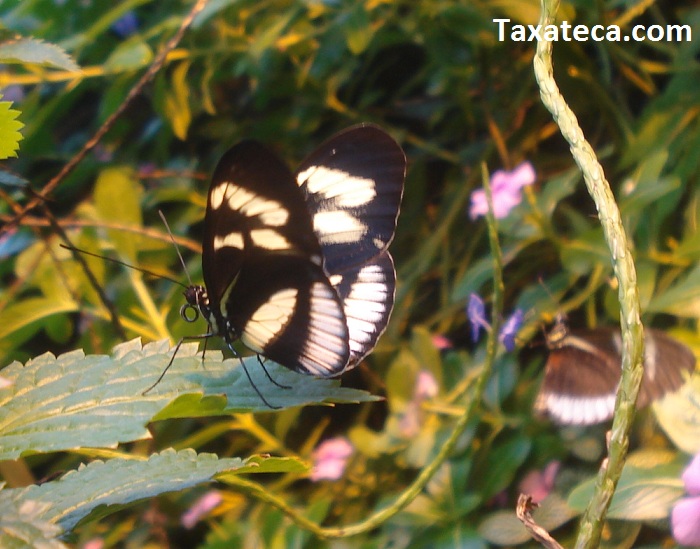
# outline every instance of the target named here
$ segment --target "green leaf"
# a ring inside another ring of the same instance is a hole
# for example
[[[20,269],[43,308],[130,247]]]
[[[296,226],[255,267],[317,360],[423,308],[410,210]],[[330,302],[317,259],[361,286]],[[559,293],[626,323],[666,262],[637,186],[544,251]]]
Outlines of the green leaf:
[[[182,62],[173,70],[170,88],[166,93],[164,107],[166,115],[175,135],[180,139],[184,141],[187,137],[188,130],[192,117],[191,110],[189,104],[189,97],[190,93],[187,81],[187,74],[190,64],[189,62]]]
[[[141,203],[142,189],[132,169],[126,168],[108,168],[100,172],[95,185],[94,198],[97,211],[101,219],[138,227],[142,225]],[[136,257],[138,239],[133,235],[117,230],[111,230],[107,233],[118,250],[132,260]]]
[[[700,376],[694,375],[690,382],[684,384],[679,391],[668,395],[661,400],[654,403],[653,408],[658,422],[667,435],[678,448],[689,454],[695,454],[700,452],[700,402],[698,398],[700,394]]]
[[[20,491],[4,490],[0,492],[0,547],[9,548],[24,548],[37,547],[49,549],[67,549],[67,547],[56,539],[61,533],[61,528],[40,517],[49,510],[50,504],[33,501],[29,499],[17,497]]]
[[[48,353],[30,361],[25,365],[15,362],[4,369],[1,375],[13,383],[0,391],[0,459],[14,459],[31,453],[59,451],[87,447],[114,447],[120,443],[150,438],[146,425],[156,419],[221,415],[233,412],[272,411],[262,401],[242,369],[238,360],[222,361],[220,353],[208,351],[205,362],[195,355],[197,344],[183,345],[163,379],[144,396],[143,392],[155,383],[170,362],[170,350],[167,342],[152,343],[142,347],[138,339],[116,346],[111,356],[91,355],[87,357],[79,350],[56,357]],[[280,384],[291,388],[279,387],[269,380],[255,357],[244,360],[254,384],[270,403],[281,408],[311,404],[369,401],[377,399],[362,391],[339,387],[339,381],[314,378],[295,373],[272,363],[265,364],[269,374]]]
[[[9,501],[34,501],[41,505],[48,505],[36,517],[60,526],[65,532],[71,531],[78,522],[89,516],[92,520],[108,515],[129,504],[164,493],[178,491],[214,481],[220,473],[227,477],[232,474],[250,472],[250,461],[237,458],[220,458],[213,454],[199,454],[190,449],[179,451],[168,449],[145,460],[135,459],[114,459],[107,461],[95,461],[68,473],[58,480],[22,489],[5,490],[0,493],[0,506]],[[269,458],[270,464],[265,466],[267,472],[283,472],[289,469],[288,460]],[[256,456],[253,463],[263,463],[268,460]]]
[[[349,16],[349,17],[343,28],[348,48],[353,55],[359,55],[365,51],[371,41],[373,35],[368,14],[367,7],[363,2],[357,2]]]
[[[517,469],[521,466],[529,454],[532,444],[531,440],[524,436],[519,436],[494,447],[489,454],[489,461],[487,466],[477,472],[477,478],[475,479],[476,489],[482,495],[483,499],[488,499],[512,484]]]
[[[668,517],[672,506],[684,492],[681,474],[686,464],[687,458],[666,450],[643,450],[629,455],[608,512],[608,517],[612,519],[637,520],[660,520]],[[574,489],[569,496],[568,503],[575,510],[582,511],[586,508],[593,494],[595,479],[590,479]]]
[[[35,297],[22,300],[7,306],[4,310],[0,311],[0,340],[5,338],[18,331],[41,321],[52,315],[69,313],[78,311],[78,306],[75,302],[64,300],[59,300],[41,297]]]
[[[0,101],[0,159],[6,159],[12,157],[17,157],[17,152],[19,149],[19,143],[23,138],[19,130],[24,127],[23,123],[15,119],[20,115],[20,111],[10,108],[13,102],[4,101]]]
[[[0,60],[4,63],[26,63],[52,67],[69,71],[80,71],[80,68],[74,60],[62,49],[56,45],[32,38],[22,38],[1,44],[0,45]]]
[[[153,58],[153,52],[149,46],[138,36],[121,43],[110,55],[104,64],[105,71],[112,72],[120,72],[139,69],[149,64]]]
[[[663,293],[656,295],[649,303],[646,309],[647,313],[666,313],[686,318],[696,318],[700,317],[700,266],[695,266],[683,279]]]
[[[520,544],[531,540],[530,534],[517,517],[514,511],[499,511],[488,516],[479,526],[478,531],[485,539],[494,544],[502,546]],[[567,522],[576,515],[558,494],[551,494],[541,502],[539,507],[534,510],[532,514],[534,521],[547,531],[551,531]]]

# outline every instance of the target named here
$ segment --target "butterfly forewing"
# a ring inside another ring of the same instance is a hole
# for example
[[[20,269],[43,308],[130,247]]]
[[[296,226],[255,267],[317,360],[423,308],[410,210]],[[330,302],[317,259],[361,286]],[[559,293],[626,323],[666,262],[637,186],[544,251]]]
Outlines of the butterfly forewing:
[[[256,142],[246,141],[232,147],[221,159],[214,173],[209,193],[203,243],[203,270],[205,283],[211,300],[219,301],[239,271],[245,259],[244,250],[259,248],[271,254],[301,255],[321,264],[321,249],[315,236],[305,203],[297,188],[292,175],[287,167],[275,154]]]
[[[401,148],[387,133],[372,124],[352,127],[332,137],[321,145],[304,160],[296,173],[296,180],[306,199],[307,206],[312,217],[314,230],[323,249],[324,265],[328,274],[336,274],[347,268],[363,264],[385,250],[393,238],[402,195],[406,164],[405,156]]]

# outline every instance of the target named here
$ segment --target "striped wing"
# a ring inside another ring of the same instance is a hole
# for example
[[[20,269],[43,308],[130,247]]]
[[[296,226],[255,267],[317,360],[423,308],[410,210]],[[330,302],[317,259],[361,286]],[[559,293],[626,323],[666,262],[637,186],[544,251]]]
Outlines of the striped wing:
[[[349,358],[348,329],[342,303],[323,269],[322,250],[316,237],[304,198],[288,168],[269,150],[256,142],[243,142],[226,152],[215,171],[208,197],[203,250],[203,271],[214,327],[228,340],[239,338],[250,349],[294,370],[320,376],[334,375],[344,370]]]
[[[588,425],[609,420],[613,415],[617,389],[621,376],[621,339],[619,330],[601,328],[593,330],[576,331],[566,336],[560,345],[551,350],[545,368],[544,380],[535,404],[535,411],[549,415],[556,423]],[[688,348],[659,331],[647,329],[645,340],[645,371],[637,402],[637,407],[642,407],[678,389],[684,383],[686,373],[691,373],[695,367],[695,357]]]
[[[331,275],[340,273],[346,269],[364,264],[387,249],[393,238],[401,200],[407,161],[401,147],[383,130],[373,125],[361,125],[350,128],[331,137],[305,159],[295,174],[296,180],[305,197],[313,222],[313,228],[323,251],[325,269]]]
[[[384,252],[366,264],[346,271],[341,275],[336,275],[330,278],[342,301],[348,327],[350,347],[350,359],[346,369],[353,369],[368,354],[373,350],[379,338],[387,326],[394,302],[395,286],[395,273],[393,261],[389,252]]]

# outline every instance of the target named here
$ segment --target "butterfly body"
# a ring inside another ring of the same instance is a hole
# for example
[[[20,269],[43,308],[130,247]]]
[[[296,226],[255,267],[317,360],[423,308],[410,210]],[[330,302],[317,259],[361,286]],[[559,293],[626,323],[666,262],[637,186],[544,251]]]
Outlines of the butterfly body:
[[[388,247],[393,237],[403,188],[405,156],[394,140],[376,126],[362,124],[335,135],[312,153],[294,175],[277,156],[260,144],[249,140],[234,146],[221,159],[212,177],[204,226],[203,269],[205,286],[192,286],[184,293],[189,305],[198,309],[209,323],[211,334],[222,336],[230,348],[239,338],[249,349],[295,371],[323,377],[335,376],[354,366],[372,350],[387,324],[393,303],[395,274]]]
[[[535,403],[535,411],[550,416],[554,422],[562,424],[594,424],[608,420],[613,416],[617,388],[621,379],[622,345],[620,331],[612,328],[602,328],[570,331],[563,321],[559,320],[546,339],[550,352],[545,368],[545,376]],[[695,367],[695,358],[690,349],[658,330],[645,329],[645,342],[644,374],[636,405],[642,407],[678,389]]]

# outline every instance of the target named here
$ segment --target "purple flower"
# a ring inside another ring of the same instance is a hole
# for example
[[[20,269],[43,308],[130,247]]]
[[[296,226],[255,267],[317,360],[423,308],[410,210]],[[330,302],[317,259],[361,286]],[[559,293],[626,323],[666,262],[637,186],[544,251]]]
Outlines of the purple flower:
[[[497,219],[505,218],[516,205],[520,204],[522,197],[522,188],[535,182],[536,176],[532,163],[525,161],[511,171],[497,170],[491,177],[491,185],[494,214]],[[471,219],[486,215],[488,208],[485,191],[481,188],[472,192],[469,213]]]
[[[202,518],[208,514],[222,502],[223,498],[220,492],[215,490],[210,490],[197,499],[193,505],[182,515],[181,520],[182,525],[187,529],[192,529]]]
[[[135,13],[132,11],[128,11],[119,19],[114,22],[111,27],[114,32],[121,38],[126,38],[135,33],[138,29],[138,20]]]
[[[674,537],[677,542],[683,545],[692,546],[700,546],[700,454],[697,454],[688,466],[683,473],[682,478],[687,492],[691,497],[681,498],[674,506],[671,513],[671,529]]]
[[[326,480],[337,480],[342,477],[348,460],[353,451],[353,447],[347,439],[343,437],[336,437],[325,441],[320,444],[313,453],[314,466],[310,478],[313,481]]]
[[[467,310],[467,316],[471,326],[473,342],[477,342],[482,328],[486,331],[491,330],[491,327],[485,316],[485,307],[482,299],[477,294],[471,293],[469,299]],[[514,351],[516,337],[524,318],[524,314],[522,310],[516,309],[510,317],[506,320],[501,329],[499,335],[499,340],[504,346],[508,352]]]
[[[524,312],[520,309],[516,309],[512,315],[506,320],[501,329],[499,335],[499,340],[504,346],[508,352],[512,352],[515,347],[515,339],[524,319]]]
[[[472,338],[473,342],[478,341],[480,329],[489,330],[490,326],[485,316],[485,309],[483,300],[476,293],[470,293],[467,309],[467,316],[472,328]]]

